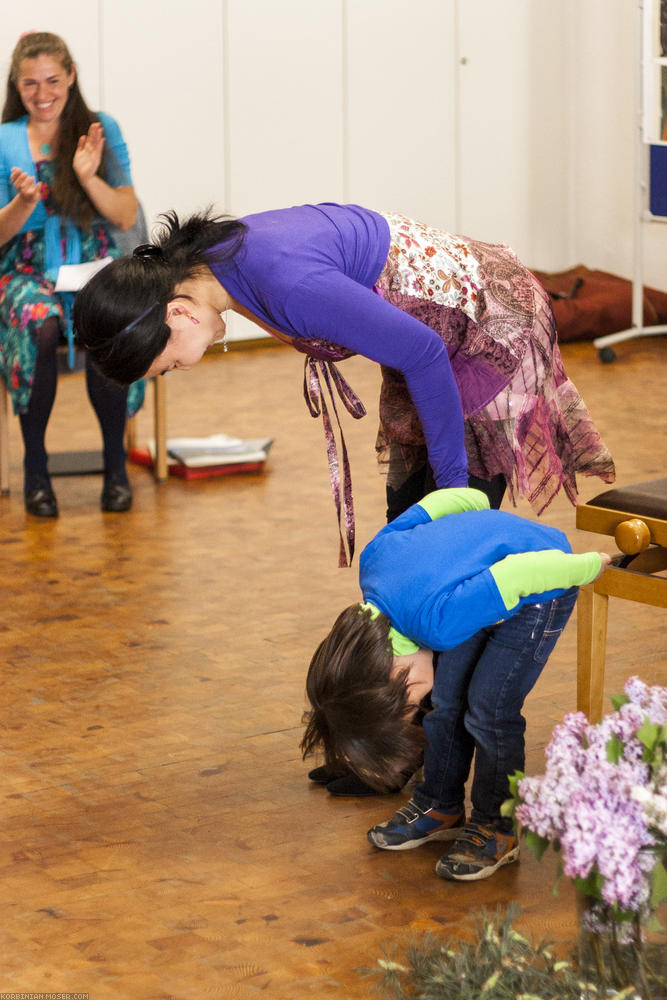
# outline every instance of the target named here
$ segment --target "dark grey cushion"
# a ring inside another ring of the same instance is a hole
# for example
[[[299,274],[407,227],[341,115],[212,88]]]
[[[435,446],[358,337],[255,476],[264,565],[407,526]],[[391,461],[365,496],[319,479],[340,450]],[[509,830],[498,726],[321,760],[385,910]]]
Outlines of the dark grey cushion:
[[[624,487],[618,487],[605,491],[589,501],[587,505],[626,512],[639,516],[667,519],[667,477],[655,480],[647,481]]]
[[[112,236],[117,247],[123,256],[130,256],[137,245],[148,242],[148,231],[142,206],[139,204],[137,215],[134,225],[128,230],[124,231],[114,226],[110,227]]]

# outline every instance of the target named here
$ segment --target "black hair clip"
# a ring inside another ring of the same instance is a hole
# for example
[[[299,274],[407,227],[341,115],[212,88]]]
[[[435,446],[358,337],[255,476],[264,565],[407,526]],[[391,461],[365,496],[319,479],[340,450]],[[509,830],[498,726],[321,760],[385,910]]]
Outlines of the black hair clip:
[[[142,244],[136,247],[133,252],[133,256],[143,259],[162,259],[163,257],[162,249],[159,247],[149,243],[150,244]]]

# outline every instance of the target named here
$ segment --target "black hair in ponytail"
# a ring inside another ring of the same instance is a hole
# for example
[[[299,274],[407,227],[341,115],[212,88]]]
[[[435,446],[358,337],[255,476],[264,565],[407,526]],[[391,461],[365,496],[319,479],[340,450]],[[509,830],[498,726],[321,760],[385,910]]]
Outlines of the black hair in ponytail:
[[[241,250],[246,230],[245,224],[234,218],[215,216],[209,210],[189,216],[182,224],[174,210],[160,216],[162,221],[152,243],[137,248],[133,256],[117,259],[93,276],[76,297],[73,318],[78,343],[88,351],[95,366],[108,378],[123,385],[127,385],[143,376],[166,346],[170,333],[166,320],[166,308],[179,284],[203,271],[209,263],[231,259]]]

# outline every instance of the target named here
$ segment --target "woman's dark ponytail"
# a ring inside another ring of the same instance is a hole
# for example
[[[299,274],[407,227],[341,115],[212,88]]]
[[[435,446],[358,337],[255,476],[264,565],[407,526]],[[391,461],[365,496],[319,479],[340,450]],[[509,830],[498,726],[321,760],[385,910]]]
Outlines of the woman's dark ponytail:
[[[204,266],[234,257],[242,245],[247,227],[240,220],[223,216],[214,216],[210,207],[202,212],[193,214],[181,223],[176,212],[171,210],[160,215],[158,227],[152,243],[161,250],[164,259],[178,276],[175,284],[192,276]]]
[[[166,309],[178,285],[201,272],[209,263],[232,258],[241,248],[246,230],[245,224],[233,218],[212,216],[210,209],[190,216],[182,224],[173,210],[165,213],[151,243],[136,248],[134,255],[114,260],[94,276],[76,296],[73,319],[78,343],[88,351],[95,366],[107,377],[123,385],[127,385],[143,376],[166,346],[170,333],[166,320]]]

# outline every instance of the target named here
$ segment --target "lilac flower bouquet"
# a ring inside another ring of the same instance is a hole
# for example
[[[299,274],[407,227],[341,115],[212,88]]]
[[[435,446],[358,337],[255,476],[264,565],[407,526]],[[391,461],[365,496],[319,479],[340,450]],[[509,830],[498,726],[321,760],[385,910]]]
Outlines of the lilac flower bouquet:
[[[504,814],[513,816],[527,844],[539,859],[550,844],[560,855],[559,872],[572,880],[587,902],[583,927],[592,934],[609,934],[615,943],[639,945],[658,905],[667,898],[667,687],[649,687],[635,676],[626,681],[624,695],[612,699],[615,710],[592,726],[582,712],[571,713],[555,728],[546,752],[546,774],[530,778],[518,772],[509,779],[512,797],[504,806]]]

